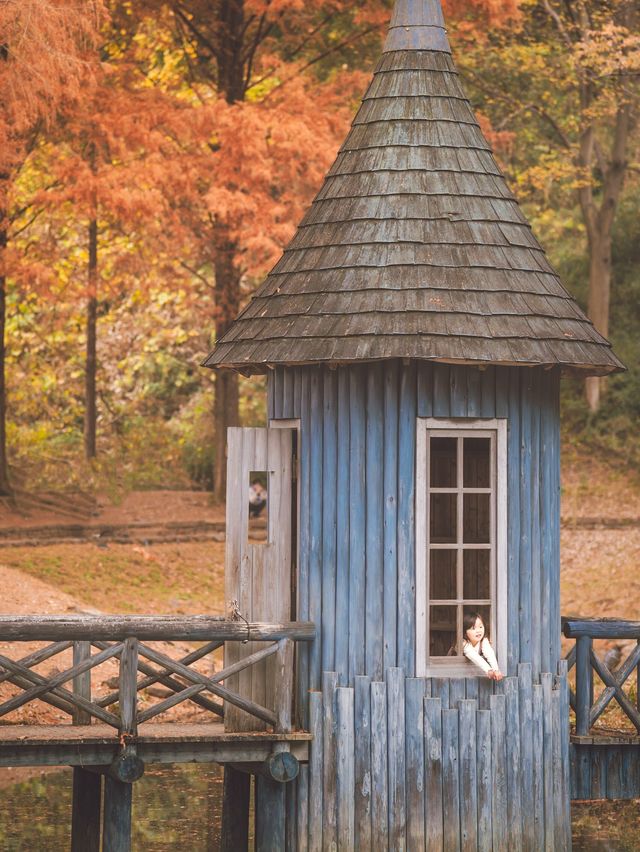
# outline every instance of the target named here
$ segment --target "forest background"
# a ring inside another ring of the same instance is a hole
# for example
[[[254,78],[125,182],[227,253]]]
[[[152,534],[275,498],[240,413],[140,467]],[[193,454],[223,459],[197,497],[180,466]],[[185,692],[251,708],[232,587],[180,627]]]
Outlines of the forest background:
[[[224,429],[228,424],[261,425],[264,421],[264,378],[214,377],[198,365],[278,257],[331,164],[371,75],[388,22],[392,0],[24,0],[0,0],[0,491],[88,489],[118,497],[133,489],[202,487],[223,494]],[[640,455],[640,215],[637,112],[640,49],[634,0],[449,0],[444,4],[453,52],[467,92],[508,179],[561,278],[630,369],[605,382],[564,381],[563,427],[565,439],[637,470]]]

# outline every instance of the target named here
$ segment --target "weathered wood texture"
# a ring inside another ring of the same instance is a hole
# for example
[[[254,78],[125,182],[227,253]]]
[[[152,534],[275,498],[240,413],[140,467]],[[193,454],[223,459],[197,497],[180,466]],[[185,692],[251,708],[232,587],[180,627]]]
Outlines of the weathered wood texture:
[[[491,694],[487,709],[480,709],[477,698],[457,698],[449,708],[438,698],[429,697],[433,686],[429,679],[405,678],[400,668],[389,669],[383,682],[359,677],[354,688],[338,686],[337,673],[324,672],[324,713],[320,706],[320,693],[313,693],[314,739],[308,785],[309,808],[307,825],[297,821],[297,848],[361,850],[433,850],[452,849],[486,852],[493,850],[549,849],[567,849],[569,790],[564,783],[563,765],[568,765],[568,736],[563,736],[562,725],[568,729],[568,719],[560,719],[566,676],[548,677],[552,709],[548,727],[549,749],[537,751],[538,771],[546,779],[553,793],[548,807],[534,807],[532,782],[534,757],[525,724],[543,729],[541,715],[545,711],[543,701],[532,701],[533,689],[542,689],[525,667],[518,677],[508,678],[498,689],[505,694]],[[371,757],[362,753],[363,743]]]
[[[596,744],[570,742],[569,750],[570,797],[574,800],[633,799],[640,798],[640,742]]]
[[[324,459],[337,464],[337,475],[308,481],[312,465],[301,467],[300,498],[300,528],[315,531],[304,540],[308,553],[301,552],[301,580],[298,591],[298,613],[308,618],[309,601],[323,602],[313,667],[300,667],[300,676],[309,680],[298,684],[298,701],[305,701],[306,689],[320,690],[319,671],[336,670],[340,684],[352,686],[358,674],[377,679],[390,667],[400,666],[408,677],[415,675],[415,484],[416,416],[454,418],[474,411],[487,418],[508,418],[508,546],[510,582],[507,619],[509,674],[516,676],[519,663],[531,663],[533,675],[554,670],[560,656],[559,570],[558,523],[554,518],[559,498],[559,372],[491,367],[482,372],[472,367],[455,370],[440,364],[405,365],[391,361],[383,366],[338,367],[335,371],[313,367],[276,369],[268,381],[277,389],[292,379],[301,392],[291,395],[274,392],[273,419],[299,419],[302,457],[320,442]],[[521,434],[523,429],[537,445],[529,452],[521,452]],[[354,452],[359,464],[348,463]],[[536,502],[536,512],[525,510]],[[318,379],[331,373],[331,381]]]
[[[387,44],[349,134],[313,203],[278,263],[204,364],[211,367],[229,367],[249,373],[263,372],[272,365],[411,358],[463,363],[539,365],[567,365],[599,375],[622,368],[609,346],[561,285],[504,178],[466,98],[449,51],[439,3],[398,0]]]
[[[226,526],[225,573],[225,602],[232,603],[238,614],[238,620],[282,622],[291,619],[291,577],[292,429],[235,428],[228,429]],[[275,711],[277,701],[274,691],[280,660],[269,659],[245,668],[226,683],[229,688],[254,703]],[[249,538],[249,485],[252,472],[262,472],[267,478],[267,537],[265,542],[255,543]],[[250,730],[264,727],[263,721],[228,702],[225,706],[225,725],[230,730]],[[247,644],[229,643],[225,644],[225,667],[236,663],[258,651],[260,647],[250,640]],[[282,399],[292,400],[290,394],[281,393]]]

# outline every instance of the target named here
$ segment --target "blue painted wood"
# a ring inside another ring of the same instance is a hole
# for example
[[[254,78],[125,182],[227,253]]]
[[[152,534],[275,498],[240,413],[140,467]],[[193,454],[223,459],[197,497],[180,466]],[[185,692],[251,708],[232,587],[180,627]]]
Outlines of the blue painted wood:
[[[607,748],[607,799],[617,799],[623,797],[624,784],[622,774],[623,766],[622,751],[622,747],[611,746]]]
[[[383,582],[384,588],[383,651],[385,672],[388,667],[394,666],[398,663],[397,646],[397,511],[398,489],[398,368],[396,362],[390,362],[384,365],[384,548]]]
[[[450,703],[450,679],[446,678],[431,678],[431,691],[432,697],[437,698],[441,701],[442,707],[444,709],[449,709],[452,705]]]
[[[570,832],[571,819],[570,804],[569,752],[569,736],[570,724],[569,720],[570,710],[570,701],[568,675],[568,662],[565,658],[558,662],[558,674],[555,679],[555,683],[561,694],[561,705],[560,712],[562,743],[562,797],[564,809],[563,822],[567,832]],[[570,833],[565,838],[565,845],[570,849]]]
[[[541,684],[535,683],[532,688],[532,752],[533,756],[532,771],[533,807],[532,813],[535,838],[544,838],[544,775],[543,752],[544,745],[543,728],[543,715],[544,711],[543,690]]]
[[[519,462],[520,458],[520,370],[516,368],[509,368],[508,403],[509,408],[508,437],[508,473],[507,477],[508,499],[508,569],[507,586],[508,608],[508,635],[507,640],[508,674],[512,676],[517,672],[517,664],[520,660],[520,636],[519,623],[520,580],[519,566],[521,525],[520,502],[520,486],[521,474]]]
[[[337,430],[338,420],[337,377],[335,371],[325,370],[323,376],[323,428],[322,505],[322,671],[331,671],[335,669],[336,603],[336,561],[337,539],[337,496],[336,489],[337,467]]]
[[[425,786],[425,827],[426,831],[425,842],[427,852],[441,852],[443,839],[442,768],[442,705],[440,699],[426,697],[424,701]]]
[[[460,816],[460,841],[462,852],[476,852],[477,848],[478,810],[477,787],[477,752],[476,721],[477,701],[464,699],[458,703],[459,713],[459,778],[461,807]]]
[[[342,685],[346,685],[348,681],[349,630],[349,615],[349,471],[350,437],[349,420],[349,374],[347,370],[342,369],[338,371],[338,440],[337,463],[337,543],[336,566],[336,625],[340,628],[336,630],[335,645],[335,667]]]
[[[507,755],[506,728],[506,700],[503,694],[493,694],[490,699],[492,764],[493,774],[492,801],[492,818],[493,852],[507,852],[509,847],[507,832]]]
[[[451,367],[441,364],[434,364],[433,368],[434,372],[433,376],[433,417],[451,417],[451,402],[450,398],[451,390]]]
[[[482,405],[481,384],[481,372],[478,368],[468,367],[466,371],[467,388],[466,392],[467,402],[467,416],[471,418],[477,418],[481,416]]]
[[[322,692],[312,691],[309,695],[310,732],[313,736],[310,746],[309,768],[308,839],[309,852],[320,852],[323,846],[322,840],[323,818],[324,754],[324,745]]]
[[[336,692],[338,684],[338,675],[334,672],[323,672],[322,682],[323,730],[323,849],[331,848],[332,844],[337,844],[337,765],[336,742]]]
[[[388,849],[388,824],[389,810],[388,791],[387,704],[386,683],[377,681],[371,683],[371,728],[376,734],[372,736],[371,747],[371,771],[372,775],[371,800],[372,835],[376,840],[376,845],[381,849]]]
[[[467,417],[467,380],[468,368],[461,366],[452,366],[450,369],[450,416],[455,417]]]
[[[489,709],[477,711],[476,715],[477,789],[477,850],[488,850],[492,848],[492,805],[493,791],[491,737],[491,715]]]
[[[458,733],[459,724],[458,719],[458,709],[442,710],[442,781],[443,799],[442,803],[443,817],[443,847],[448,850],[460,850],[460,800],[458,756],[459,752]]]
[[[294,368],[294,396],[292,416],[294,418],[299,418],[301,410],[302,384],[302,377],[303,373],[301,368]]]
[[[283,374],[282,412],[282,417],[289,419],[293,418],[294,388],[294,372],[290,369],[284,369]]]
[[[531,662],[532,656],[532,550],[531,533],[532,511],[532,472],[531,468],[532,456],[532,423],[531,400],[533,389],[532,370],[520,371],[520,426],[519,491],[520,516],[519,521],[519,611],[518,616],[519,638],[519,662]]]
[[[599,747],[593,748],[587,745],[586,749],[590,758],[590,770],[591,786],[589,798],[594,799],[606,799],[606,790],[607,748]]]
[[[285,852],[298,852],[299,846],[297,836],[298,793],[298,787],[299,775],[295,780],[284,785],[285,789],[285,812],[286,816],[285,827]]]
[[[297,810],[295,815],[296,823],[297,852],[307,852],[309,849],[309,816],[310,806],[309,783],[309,765],[302,765],[300,767],[297,782]]]
[[[498,418],[508,418],[510,413],[509,403],[510,367],[494,367],[495,377],[495,385],[494,389],[495,399],[495,416]],[[490,393],[489,389],[486,393]]]
[[[349,599],[349,683],[353,683],[354,675],[365,674],[365,608],[366,586],[365,563],[365,541],[366,529],[365,520],[366,506],[365,475],[366,453],[366,377],[364,368],[359,366],[350,368],[350,431],[349,522],[350,526]]]
[[[531,516],[530,520],[531,538],[531,653],[532,672],[540,673],[542,634],[541,635],[542,623],[541,576],[540,568],[541,550],[540,503],[541,463],[540,454],[541,438],[540,431],[541,421],[540,406],[544,378],[541,369],[533,369],[533,391],[530,408],[531,416]]]
[[[480,678],[476,677],[464,678],[465,683],[466,699],[472,699],[477,701],[479,697],[479,688]]]
[[[560,636],[560,392],[559,388],[560,378],[560,369],[556,368],[549,372],[549,392],[551,397],[552,415],[550,419],[550,427],[552,434],[552,481],[549,495],[545,494],[545,504],[550,506],[550,525],[552,545],[551,550],[551,590],[549,607],[551,615],[550,647],[551,663],[555,664],[561,657]]]
[[[273,390],[273,405],[276,416],[283,417],[284,383],[284,378],[285,368],[277,367],[272,374],[274,387]]]
[[[533,771],[533,697],[531,663],[526,662],[518,664],[519,712],[519,722],[521,773],[522,788],[521,799],[523,835],[523,849],[532,852],[537,849],[537,842],[533,817],[534,811]]]
[[[415,366],[411,365],[403,368],[400,389],[399,439],[398,464],[398,535],[397,550],[398,590],[398,650],[398,665],[402,667],[408,676],[415,675],[415,644],[416,640],[415,609],[415,477],[416,455],[416,377]]]
[[[587,735],[591,727],[590,716],[593,699],[593,671],[591,665],[591,657],[593,642],[590,636],[579,636],[576,641],[576,734],[581,735]]]
[[[310,479],[311,457],[309,436],[309,384],[307,380],[307,372],[301,370],[301,439],[299,449],[300,480],[299,485],[300,504],[297,591],[297,615],[302,620],[309,621],[309,567],[310,535]],[[310,650],[307,643],[297,643],[305,646],[296,648],[297,675],[296,682],[297,693],[296,710],[300,727],[306,729],[309,722],[308,711],[308,703]]]
[[[494,682],[488,678],[478,678],[476,679],[478,686],[478,700],[479,708],[483,710],[490,710],[490,696],[494,693],[493,684]]]
[[[542,534],[540,546],[540,590],[541,606],[540,629],[540,667],[543,672],[550,672],[554,666],[552,659],[551,625],[553,621],[551,610],[552,591],[551,587],[554,581],[553,535],[554,531],[551,496],[554,485],[553,434],[553,421],[554,411],[547,381],[540,398],[541,407],[540,426],[541,430],[540,443],[541,464],[540,469],[540,523]]]
[[[424,789],[425,767],[424,750],[425,746],[424,729],[424,712],[425,680],[420,678],[406,678],[405,683],[406,775],[407,845],[407,849],[419,849],[424,847],[425,829],[425,806]]]
[[[311,447],[310,471],[309,572],[309,618],[317,625],[322,625],[322,598],[323,576],[322,553],[322,488],[323,478],[322,465],[323,461],[322,412],[322,375],[319,369],[312,369],[310,376],[310,423],[309,430]],[[324,639],[320,628],[318,641],[311,643],[309,668],[310,688],[319,690],[322,680],[322,651]]]
[[[270,420],[276,417],[275,404],[275,397],[274,388],[275,382],[273,376],[270,376],[267,382],[267,416],[269,420]]]
[[[455,710],[458,706],[458,702],[465,699],[466,695],[466,678],[449,678],[449,706]]]
[[[383,634],[381,628],[384,616],[384,478],[384,420],[383,416],[384,396],[384,378],[382,365],[371,365],[367,377],[366,430],[366,571],[365,670],[374,679],[382,679],[384,671]]]
[[[506,737],[507,747],[507,812],[508,832],[510,847],[517,849],[522,848],[522,821],[523,817],[521,788],[523,768],[521,764],[520,725],[518,679],[514,677],[508,677],[502,682],[506,701],[505,710]]]
[[[370,849],[372,842],[371,799],[372,776],[371,771],[371,710],[370,693],[371,679],[367,676],[356,676],[355,681],[355,728],[356,732],[355,745],[355,849]]]
[[[553,754],[552,707],[552,685],[553,677],[549,672],[544,672],[540,675],[543,697],[543,733],[544,799],[545,827],[545,849],[553,850],[554,835],[553,828],[553,816],[554,812],[552,766]]]
[[[285,785],[274,781],[262,775],[257,775],[255,785],[255,852],[282,852],[286,849],[285,832]]]
[[[554,835],[555,849],[559,852],[570,849],[571,843],[569,838],[567,843],[567,832],[568,826],[565,826],[565,810],[563,798],[562,779],[563,774],[562,759],[561,709],[562,705],[560,689],[552,689],[552,722],[553,744],[553,762],[552,766],[554,811]]]
[[[498,416],[505,416],[497,414],[496,405],[496,370],[494,366],[490,366],[481,372],[481,387],[480,391],[481,399],[481,403],[480,416],[484,418],[490,418]]]
[[[417,413],[419,417],[431,417],[433,414],[433,392],[434,372],[433,365],[426,362],[419,362],[417,366]]]
[[[406,850],[406,820],[405,775],[406,758],[405,751],[405,721],[404,674],[402,668],[389,668],[386,673],[387,693],[388,774],[389,816],[389,848],[394,849]]]
[[[355,848],[355,815],[354,800],[355,778],[355,742],[354,719],[354,688],[339,687],[336,691],[336,744],[337,758],[336,762],[337,774],[337,849],[349,852]]]

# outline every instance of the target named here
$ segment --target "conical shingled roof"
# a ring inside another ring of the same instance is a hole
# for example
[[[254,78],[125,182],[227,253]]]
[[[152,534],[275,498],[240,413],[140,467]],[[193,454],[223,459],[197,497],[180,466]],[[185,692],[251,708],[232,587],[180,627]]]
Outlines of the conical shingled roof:
[[[598,376],[625,368],[561,284],[509,188],[478,125],[451,58],[439,0],[398,0],[382,57],[348,135],[322,187],[282,257],[204,364],[254,373],[281,364],[339,363],[396,358],[414,358],[450,363],[558,365]]]

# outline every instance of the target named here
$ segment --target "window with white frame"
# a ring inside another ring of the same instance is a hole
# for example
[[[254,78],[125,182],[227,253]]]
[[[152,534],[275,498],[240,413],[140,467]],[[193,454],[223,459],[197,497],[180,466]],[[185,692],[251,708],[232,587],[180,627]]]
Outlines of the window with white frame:
[[[418,418],[417,432],[416,509],[416,589],[417,675],[477,676],[479,671],[462,656],[462,623],[465,612],[481,613],[500,663],[506,658],[506,420]]]

